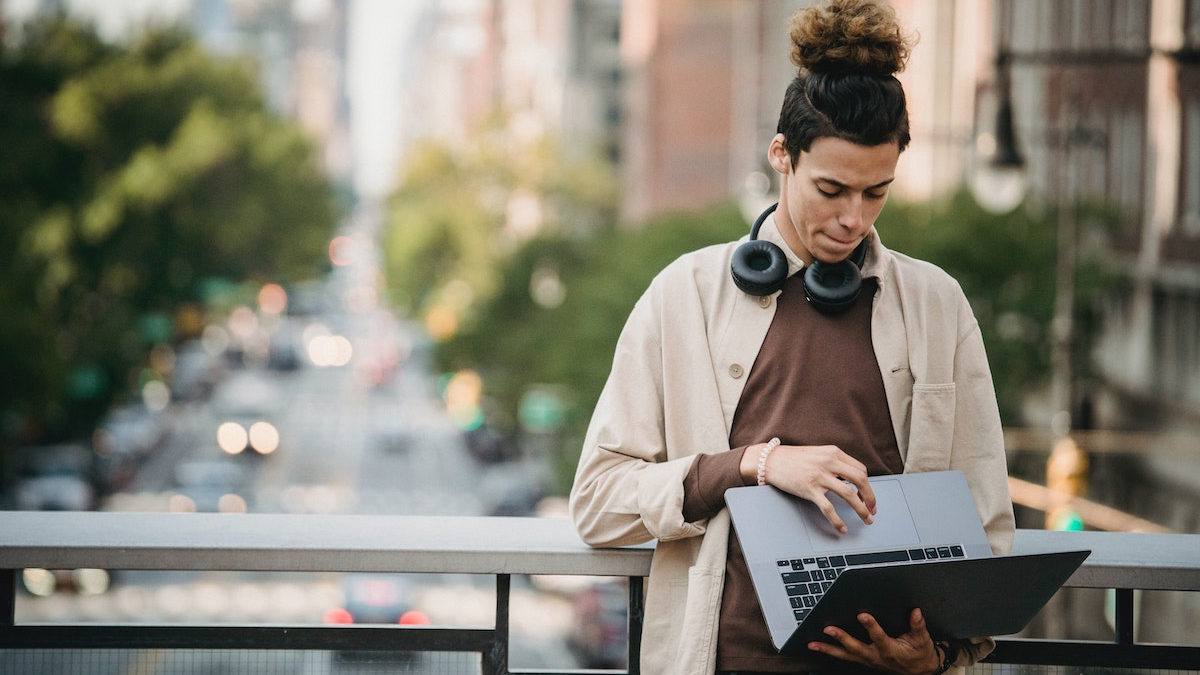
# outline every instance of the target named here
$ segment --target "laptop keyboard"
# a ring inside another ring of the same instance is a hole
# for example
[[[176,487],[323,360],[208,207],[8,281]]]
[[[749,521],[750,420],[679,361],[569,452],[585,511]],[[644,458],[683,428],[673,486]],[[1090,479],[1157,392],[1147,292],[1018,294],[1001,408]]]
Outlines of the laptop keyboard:
[[[965,557],[961,544],[944,546],[853,554],[783,559],[777,561],[797,623],[802,622],[837,577],[848,567],[888,563],[910,562]]]

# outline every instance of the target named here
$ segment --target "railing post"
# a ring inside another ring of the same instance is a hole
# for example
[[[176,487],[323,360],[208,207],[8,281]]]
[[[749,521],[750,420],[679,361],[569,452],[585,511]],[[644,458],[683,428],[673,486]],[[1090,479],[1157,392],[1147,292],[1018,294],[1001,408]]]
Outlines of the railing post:
[[[628,675],[640,675],[640,651],[645,612],[645,605],[643,589],[644,580],[641,576],[629,577],[628,620],[628,643],[627,669]]]
[[[511,576],[507,574],[496,574],[496,609],[495,624],[492,647],[489,651],[482,654],[481,675],[508,675],[509,671],[508,663],[510,614]]]
[[[7,627],[15,626],[15,607],[18,569],[5,569],[0,571],[0,614],[0,626]]]
[[[1133,645],[1135,640],[1134,611],[1134,589],[1128,588],[1115,588],[1115,605],[1114,616],[1115,638],[1116,643],[1120,645]]]

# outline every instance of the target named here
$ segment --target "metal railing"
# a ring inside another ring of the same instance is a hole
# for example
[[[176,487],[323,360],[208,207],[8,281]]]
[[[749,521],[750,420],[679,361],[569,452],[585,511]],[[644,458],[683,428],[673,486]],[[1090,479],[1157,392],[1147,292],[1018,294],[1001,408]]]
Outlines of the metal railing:
[[[235,515],[74,512],[5,512],[0,523],[0,649],[215,649],[358,650],[479,653],[483,675],[509,674],[509,589],[513,575],[579,575],[629,578],[628,673],[638,674],[643,604],[643,578],[650,570],[651,546],[593,550],[582,543],[566,519],[405,516]],[[308,626],[25,624],[16,621],[16,584],[22,568],[55,569],[96,568],[114,570],[425,573],[486,575],[496,577],[495,626],[487,628],[357,626]],[[1071,641],[1001,638],[989,663],[1176,669],[1195,669],[1200,662],[1200,645],[1143,644],[1134,639],[1134,590],[1200,591],[1200,535],[1018,530],[1014,552],[1026,553],[1089,548],[1093,554],[1065,585],[1071,587],[1116,589],[1114,641]]]

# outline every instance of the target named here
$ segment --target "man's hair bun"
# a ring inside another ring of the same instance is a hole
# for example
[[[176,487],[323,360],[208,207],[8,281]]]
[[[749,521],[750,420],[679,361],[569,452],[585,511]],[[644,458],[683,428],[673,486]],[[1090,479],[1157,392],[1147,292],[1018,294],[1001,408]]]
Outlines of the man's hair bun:
[[[829,0],[821,5],[809,7],[794,14],[789,35],[792,43],[791,60],[799,68],[810,72],[849,73],[885,77],[904,70],[913,41],[902,33],[893,8],[886,3],[867,0]]]

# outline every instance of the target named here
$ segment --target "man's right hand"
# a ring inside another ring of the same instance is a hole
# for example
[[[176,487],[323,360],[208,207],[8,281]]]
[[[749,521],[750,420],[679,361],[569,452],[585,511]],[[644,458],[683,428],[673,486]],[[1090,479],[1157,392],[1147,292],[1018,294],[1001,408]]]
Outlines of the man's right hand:
[[[766,483],[786,492],[814,503],[838,532],[846,533],[848,529],[829,498],[835,494],[849,504],[865,523],[870,524],[876,511],[876,499],[868,479],[866,466],[834,445],[812,446],[796,446],[780,445],[768,455],[765,470]],[[740,467],[743,478],[751,482],[756,480],[760,456],[765,444],[747,446]]]

